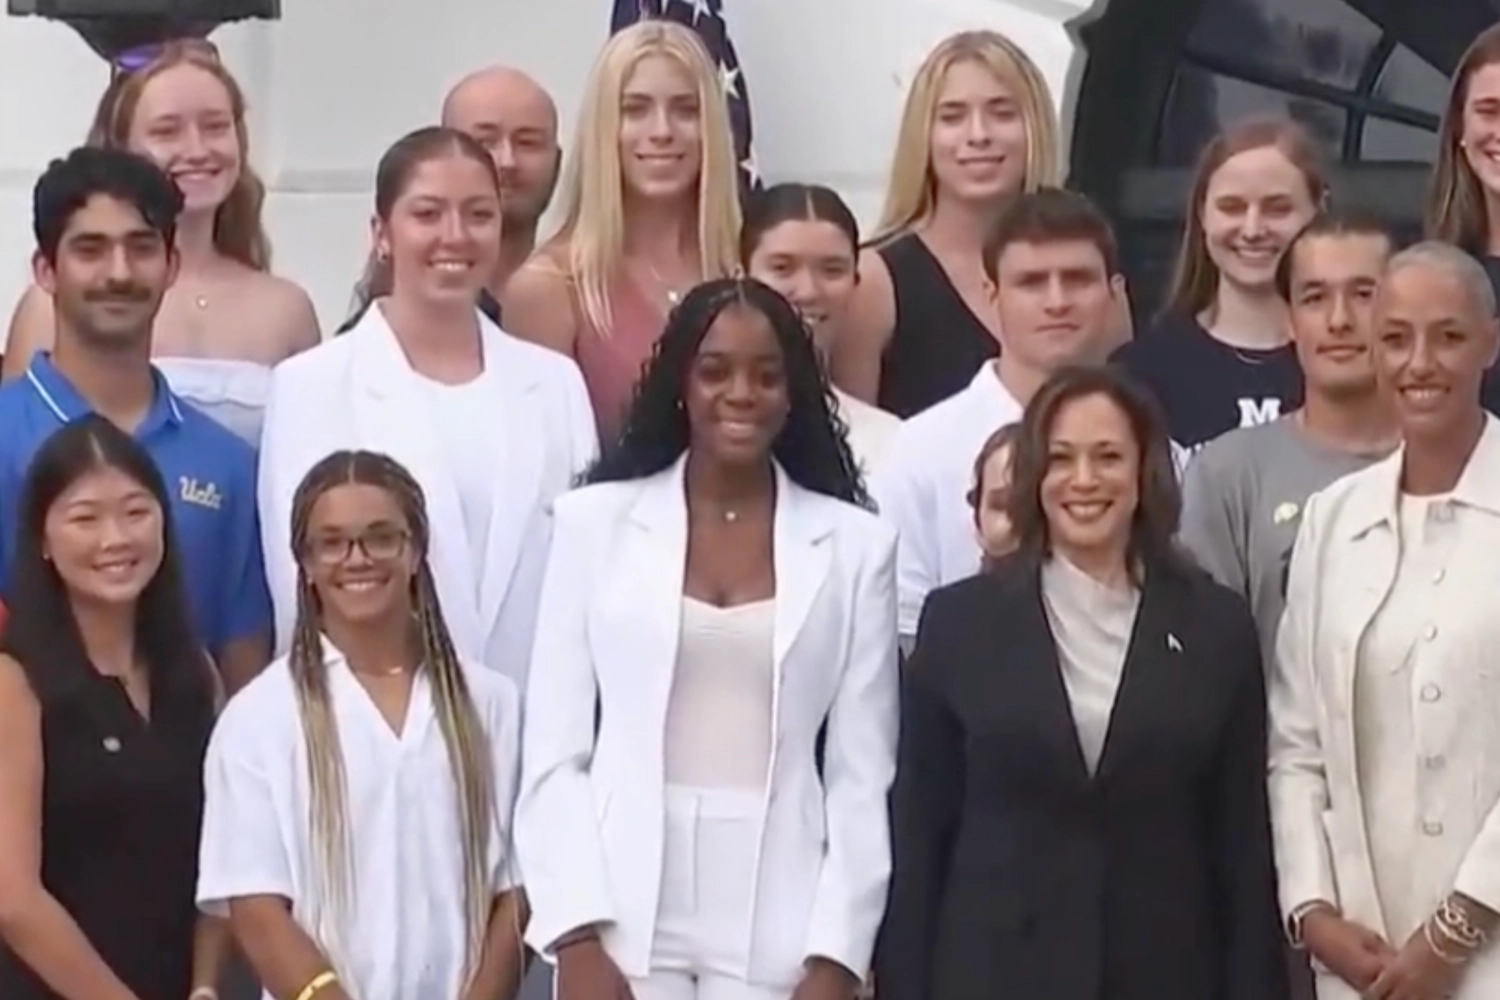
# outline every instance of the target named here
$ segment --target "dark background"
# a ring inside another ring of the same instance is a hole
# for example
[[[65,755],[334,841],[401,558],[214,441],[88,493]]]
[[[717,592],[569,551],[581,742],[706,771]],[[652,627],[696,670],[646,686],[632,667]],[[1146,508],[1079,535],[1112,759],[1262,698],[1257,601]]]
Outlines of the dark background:
[[[1116,223],[1138,323],[1155,312],[1171,269],[1196,153],[1222,126],[1249,114],[1287,114],[1310,129],[1333,166],[1333,196],[1339,204],[1379,212],[1406,240],[1419,237],[1427,175],[1436,157],[1436,134],[1452,71],[1472,38],[1500,17],[1500,0],[1111,0],[1103,14],[1075,31],[1087,54],[1073,131],[1069,185],[1094,197]]]

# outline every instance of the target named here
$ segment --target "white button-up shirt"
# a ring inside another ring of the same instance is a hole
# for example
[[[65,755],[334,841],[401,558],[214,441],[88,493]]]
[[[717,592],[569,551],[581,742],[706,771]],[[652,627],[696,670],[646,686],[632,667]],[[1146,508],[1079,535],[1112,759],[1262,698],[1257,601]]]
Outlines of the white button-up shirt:
[[[310,838],[310,795],[306,749],[293,681],[285,657],[271,665],[229,702],[215,729],[207,754],[198,900],[205,912],[225,915],[229,901],[260,894],[288,898],[294,920],[321,946],[350,995],[365,1000],[460,997],[463,986],[466,934],[461,832],[457,790],[426,674],[416,675],[402,732],[395,733],[338,651],[326,646],[328,685],[345,775],[350,901],[341,921],[319,893],[318,850]],[[512,682],[497,672],[475,666],[464,669],[469,692],[490,743],[494,773],[494,818],[487,861],[492,891],[498,895],[515,884],[510,847],[511,819],[519,774],[519,697]]]
[[[987,360],[966,389],[902,423],[870,484],[881,515],[898,529],[898,566],[899,632],[904,637],[914,637],[924,601],[931,590],[977,573],[982,555],[967,494],[973,486],[973,465],[986,440],[997,430],[1020,419],[1023,408],[999,380],[996,362]]]

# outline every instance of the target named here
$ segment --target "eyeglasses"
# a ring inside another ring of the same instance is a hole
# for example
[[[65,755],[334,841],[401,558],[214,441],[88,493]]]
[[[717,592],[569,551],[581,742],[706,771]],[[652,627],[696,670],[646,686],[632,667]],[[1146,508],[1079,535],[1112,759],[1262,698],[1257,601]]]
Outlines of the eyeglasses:
[[[152,42],[128,49],[116,55],[112,62],[112,73],[117,77],[136,73],[160,59],[173,46],[192,54],[203,56],[218,62],[221,57],[216,45],[206,39],[190,37],[162,42]]]
[[[325,566],[336,566],[348,562],[357,546],[366,559],[375,562],[388,562],[399,558],[403,555],[410,540],[409,531],[382,528],[372,530],[356,536],[324,535],[310,539],[305,546],[305,553],[312,561]]]

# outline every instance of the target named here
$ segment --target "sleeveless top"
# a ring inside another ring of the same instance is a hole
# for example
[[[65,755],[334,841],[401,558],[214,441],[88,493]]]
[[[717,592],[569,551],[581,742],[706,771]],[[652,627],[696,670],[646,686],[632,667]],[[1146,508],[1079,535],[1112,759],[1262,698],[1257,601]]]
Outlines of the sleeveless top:
[[[190,357],[153,358],[153,364],[163,373],[175,394],[191,404],[258,450],[266,405],[270,387],[272,367],[257,362],[233,359]]]
[[[909,233],[878,249],[891,275],[895,304],[895,325],[883,355],[877,402],[879,408],[906,419],[964,389],[986,361],[999,355],[999,345],[992,333],[967,305],[937,259],[915,233]]]
[[[578,305],[582,326],[574,345],[574,355],[585,382],[595,416],[601,448],[609,448],[617,441],[633,398],[636,385],[663,331],[666,320],[664,311],[655,305],[631,282],[619,279],[610,286],[611,327],[606,331],[597,330]]]
[[[208,683],[197,690],[183,681],[164,685],[161,670],[152,674],[152,717],[149,723],[136,711],[121,683],[92,671],[54,670],[54,664],[22,665],[40,705],[44,776],[42,792],[42,884],[72,917],[94,949],[139,1000],[185,1000],[191,990],[193,938],[197,915],[195,896],[203,799],[203,763],[214,714]],[[0,946],[0,996],[7,1000],[60,1000],[19,959]]]

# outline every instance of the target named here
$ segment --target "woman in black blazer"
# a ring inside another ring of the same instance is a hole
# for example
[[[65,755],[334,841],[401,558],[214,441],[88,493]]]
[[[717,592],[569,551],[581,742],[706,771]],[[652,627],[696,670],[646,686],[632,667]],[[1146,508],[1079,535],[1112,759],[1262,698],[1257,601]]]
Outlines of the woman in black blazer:
[[[897,780],[893,792],[893,881],[877,966],[879,1000],[1282,1000],[1287,989],[1276,903],[1266,793],[1265,701],[1255,625],[1243,601],[1179,559],[1172,544],[1180,502],[1167,438],[1152,400],[1119,373],[1101,368],[1070,368],[1055,374],[1028,405],[1015,449],[1010,511],[1019,549],[988,572],[935,591],[927,601],[906,673]]]

